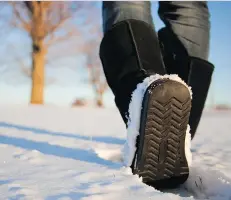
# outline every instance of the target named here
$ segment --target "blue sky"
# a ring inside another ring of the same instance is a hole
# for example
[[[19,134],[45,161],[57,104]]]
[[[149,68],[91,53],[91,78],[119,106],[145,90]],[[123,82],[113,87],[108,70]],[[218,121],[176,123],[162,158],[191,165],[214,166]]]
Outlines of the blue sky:
[[[230,51],[231,43],[231,30],[230,26],[231,12],[231,2],[209,2],[209,7],[211,14],[211,44],[209,60],[211,62],[215,65],[215,73],[213,77],[213,81],[208,98],[207,104],[209,105],[213,100],[217,103],[227,103],[231,105],[231,94],[230,90],[231,82],[231,55]],[[28,104],[30,96],[30,79],[24,76],[16,62],[12,62],[12,55],[18,54],[24,58],[24,63],[29,64],[27,57],[23,55],[28,55],[30,41],[24,32],[16,30],[11,30],[4,39],[0,48],[1,57],[0,58],[0,104]],[[68,106],[73,102],[76,97],[93,97],[94,94],[91,87],[81,80],[87,80],[87,72],[84,67],[84,59],[76,55],[72,54],[64,59],[58,60],[55,58],[52,60],[57,60],[52,66],[46,69],[46,76],[48,81],[45,91],[45,102],[48,104],[54,104],[64,106]],[[156,30],[163,26],[157,14],[158,3],[153,1],[153,16]],[[113,97],[110,91],[105,96],[106,105],[114,105]],[[9,44],[14,43],[15,48],[12,50]],[[48,83],[52,80],[56,81],[52,84]],[[99,13],[99,21],[101,17]]]

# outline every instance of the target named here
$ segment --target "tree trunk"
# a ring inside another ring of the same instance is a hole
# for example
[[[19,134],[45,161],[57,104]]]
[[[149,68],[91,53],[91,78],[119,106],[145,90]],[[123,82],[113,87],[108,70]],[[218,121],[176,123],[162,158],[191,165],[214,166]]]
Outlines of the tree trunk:
[[[31,100],[31,104],[43,104],[44,102],[44,74],[45,56],[45,48],[43,44],[43,40],[39,40],[34,39],[33,43],[32,62],[32,83]]]
[[[98,107],[104,107],[103,98],[103,93],[99,92],[97,95],[96,103]]]

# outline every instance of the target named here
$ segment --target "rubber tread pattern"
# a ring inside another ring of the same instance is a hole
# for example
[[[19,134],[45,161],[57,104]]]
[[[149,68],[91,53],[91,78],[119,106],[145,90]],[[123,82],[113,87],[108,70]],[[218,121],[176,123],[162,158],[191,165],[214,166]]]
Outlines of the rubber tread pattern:
[[[144,96],[143,104],[143,108],[141,112],[141,116],[140,135],[137,142],[138,147],[137,150],[137,158],[133,172],[143,178],[143,182],[158,189],[165,188],[174,188],[185,182],[187,180],[189,173],[189,169],[185,153],[185,142],[186,132],[190,114],[191,106],[191,98],[187,87],[181,83],[167,79],[155,82],[148,88]]]

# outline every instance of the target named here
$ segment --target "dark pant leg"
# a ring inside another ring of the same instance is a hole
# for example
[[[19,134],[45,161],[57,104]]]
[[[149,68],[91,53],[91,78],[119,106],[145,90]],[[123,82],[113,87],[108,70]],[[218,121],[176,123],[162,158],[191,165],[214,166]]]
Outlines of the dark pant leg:
[[[137,20],[143,21],[154,27],[152,18],[151,9],[151,3],[148,1],[103,1],[102,10],[103,25],[103,29],[104,33],[110,29],[112,28],[112,26],[124,20],[134,19]]]
[[[168,1],[170,2],[161,1],[159,4],[159,8],[158,13],[160,17],[164,23],[166,27],[164,29],[174,33],[178,40],[182,43],[186,50],[190,57],[191,56],[198,57],[207,61],[208,57],[209,51],[210,27],[210,20],[209,22],[210,15],[208,9],[207,2],[197,1],[189,1],[185,2],[179,1]]]

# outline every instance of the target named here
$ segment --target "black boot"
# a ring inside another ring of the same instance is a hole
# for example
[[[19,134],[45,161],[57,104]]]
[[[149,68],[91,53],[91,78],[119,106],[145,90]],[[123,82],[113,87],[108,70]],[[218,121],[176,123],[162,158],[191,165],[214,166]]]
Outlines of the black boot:
[[[189,56],[185,48],[184,47],[173,33],[166,29],[161,29],[158,33],[163,58],[166,68],[167,74],[177,74],[181,78],[191,87],[193,95],[192,96],[192,107],[190,115],[189,123],[191,131],[190,131],[192,140],[195,135],[198,126],[201,118],[206,100],[210,85],[212,76],[214,70],[214,66],[210,63],[206,61],[199,58]]]
[[[188,88],[183,84],[177,81],[166,78],[157,78],[145,88],[142,104],[142,109],[138,107],[140,114],[139,128],[136,143],[134,141],[134,151],[130,159],[127,159],[126,165],[131,166],[133,173],[143,177],[144,182],[157,188],[164,187],[175,187],[182,183],[187,179],[189,171],[185,151],[185,138],[191,105],[191,98]],[[128,128],[130,123],[135,123],[132,122],[128,112],[130,101],[132,101],[131,94],[137,90],[137,84],[141,83],[145,80],[149,79],[151,75],[162,75],[166,74],[161,55],[156,33],[149,25],[141,21],[135,20],[126,20],[117,24],[105,34],[100,47],[100,56],[107,81],[115,96],[115,102]]]
[[[115,96],[115,102],[126,124],[127,122],[127,118],[128,106],[131,98],[131,94],[136,88],[138,83],[140,83],[147,77],[153,74],[159,74],[163,75],[167,73],[166,72],[163,64],[162,59],[160,52],[159,44],[156,33],[153,30],[147,23],[141,21],[135,20],[127,20],[116,24],[113,28],[106,33],[101,43],[100,48],[100,57],[103,67],[104,71],[107,81]]]

